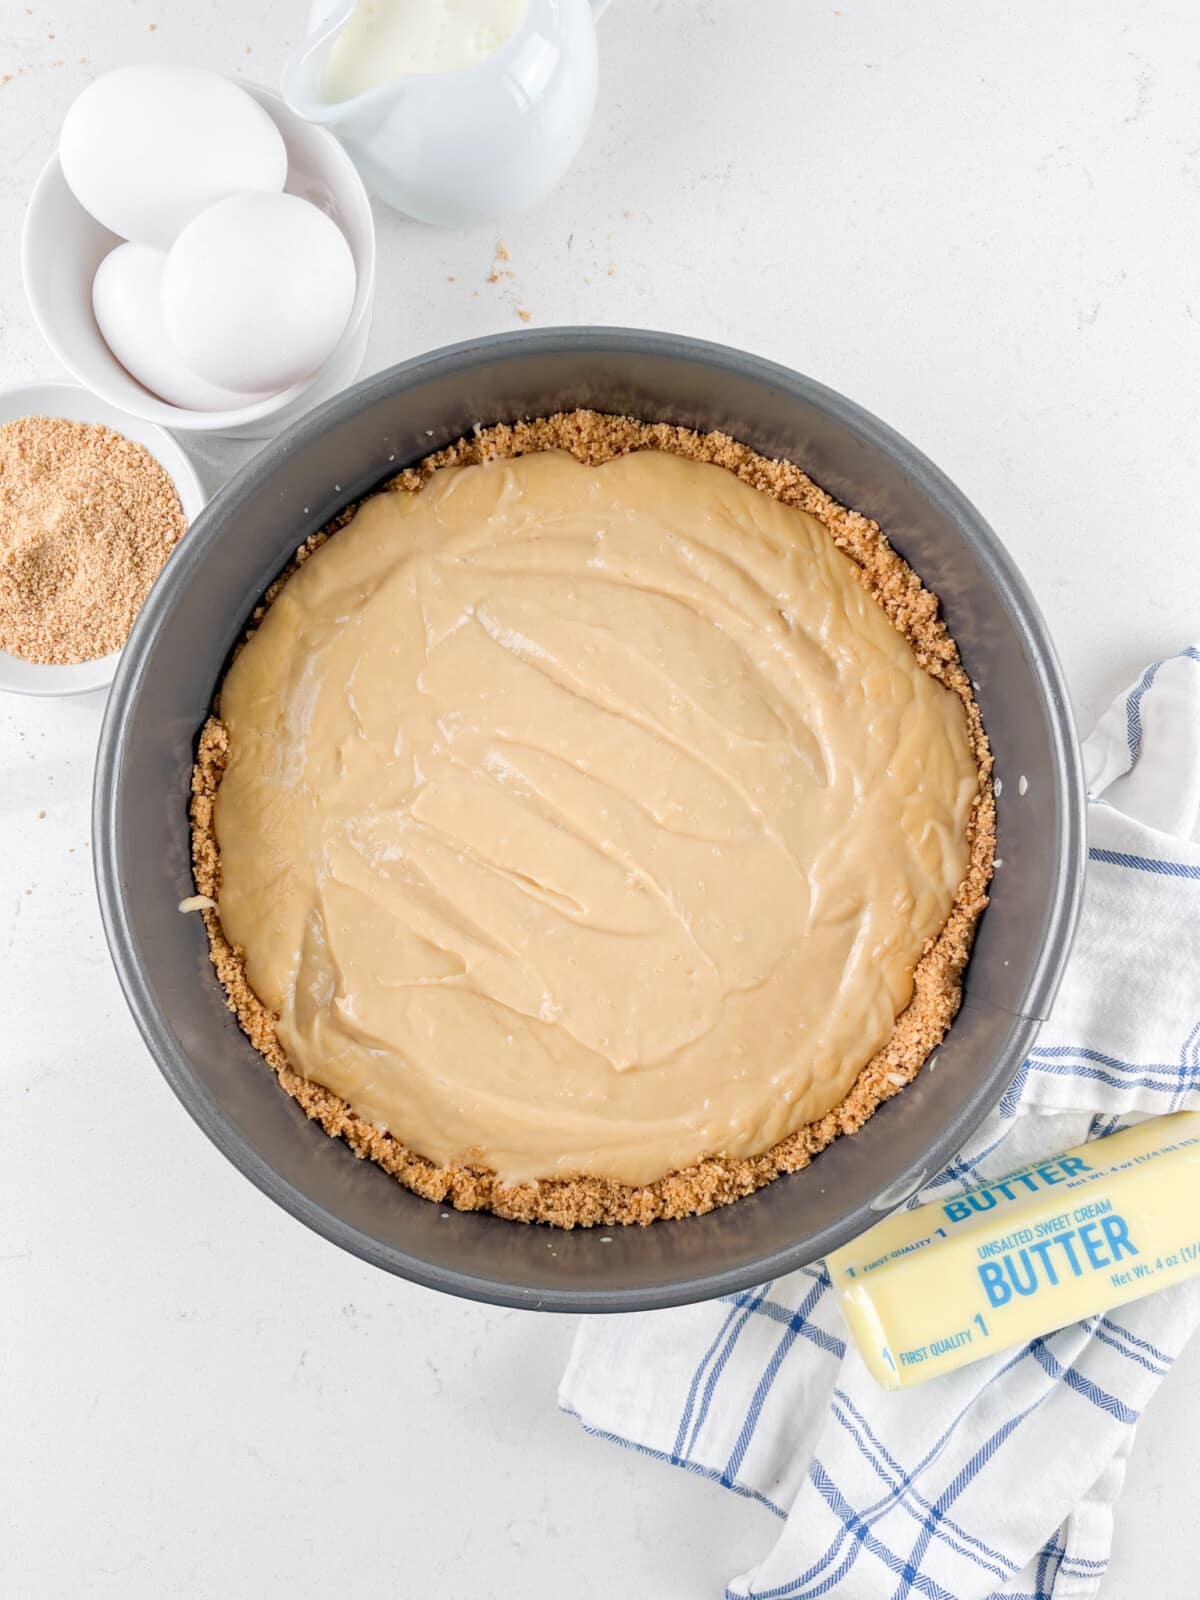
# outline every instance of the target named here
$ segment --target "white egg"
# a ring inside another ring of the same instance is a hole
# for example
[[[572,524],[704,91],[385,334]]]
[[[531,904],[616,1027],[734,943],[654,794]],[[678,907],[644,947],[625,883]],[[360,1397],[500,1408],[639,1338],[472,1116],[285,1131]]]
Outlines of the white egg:
[[[124,243],[109,253],[98,268],[93,283],[93,308],[99,328],[113,355],[140,384],[169,404],[186,409],[205,411],[235,410],[254,404],[262,395],[233,392],[210,384],[190,370],[166,333],[160,303],[162,273],[167,255],[143,245]]]
[[[187,66],[136,64],[119,68],[94,81],[70,106],[60,133],[59,157],[65,179],[80,204],[108,229],[127,239],[165,250],[191,218],[218,200],[243,192],[281,192],[287,177],[287,153],[281,133],[265,110],[241,88],[216,73]]]
[[[188,223],[169,252],[163,274],[162,305],[167,332],[190,367],[211,383],[240,390],[280,389],[310,376],[334,349],[347,323],[355,296],[355,269],[351,251],[339,228],[318,208],[293,195],[246,194],[218,202]]]

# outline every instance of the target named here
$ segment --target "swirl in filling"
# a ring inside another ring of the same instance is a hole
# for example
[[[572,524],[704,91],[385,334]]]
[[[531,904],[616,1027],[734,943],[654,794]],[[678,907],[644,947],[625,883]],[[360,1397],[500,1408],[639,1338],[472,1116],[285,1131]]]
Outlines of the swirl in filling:
[[[380,493],[291,577],[227,675],[220,704],[231,747],[214,814],[223,867],[219,914],[295,1068],[430,1160],[484,1165],[513,1180],[586,1174],[643,1184],[713,1153],[739,1158],[763,1151],[839,1102],[911,997],[913,965],[947,918],[968,862],[968,823],[979,780],[961,700],[927,674],[822,525],[713,466],[645,450],[594,468],[553,451],[436,472],[421,494]]]

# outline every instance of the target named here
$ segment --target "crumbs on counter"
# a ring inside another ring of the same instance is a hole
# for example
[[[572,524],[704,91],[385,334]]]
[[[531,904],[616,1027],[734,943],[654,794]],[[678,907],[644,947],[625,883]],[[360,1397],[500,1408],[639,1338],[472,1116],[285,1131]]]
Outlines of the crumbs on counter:
[[[515,297],[517,291],[515,285],[517,273],[509,264],[512,260],[511,254],[503,240],[497,240],[490,271],[485,281],[490,284],[499,284],[504,280],[508,280],[514,285],[510,292],[510,303],[515,314],[522,322],[527,324],[532,321],[533,315],[530,310],[517,304]]]
[[[504,279],[513,279],[516,275],[514,271],[504,265],[511,262],[512,256],[502,240],[496,244],[490,272],[487,279],[488,283],[497,283]]]

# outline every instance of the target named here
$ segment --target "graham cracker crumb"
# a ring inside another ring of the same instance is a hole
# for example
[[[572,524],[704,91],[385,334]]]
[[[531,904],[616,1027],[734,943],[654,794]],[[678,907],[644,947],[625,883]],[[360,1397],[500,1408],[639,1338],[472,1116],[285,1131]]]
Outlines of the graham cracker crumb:
[[[0,649],[35,663],[60,664],[91,660],[121,648],[156,576],[185,529],[186,521],[170,476],[145,447],[105,427],[56,418],[29,415],[0,427]]]
[[[938,602],[891,546],[876,523],[838,504],[790,461],[771,460],[726,435],[580,410],[529,421],[485,427],[406,469],[384,486],[385,492],[418,493],[436,469],[563,448],[586,465],[598,465],[634,450],[655,449],[724,467],[759,490],[816,518],[855,565],[858,579],[912,646],[920,666],[962,700],[980,780],[969,826],[969,864],[942,932],[928,941],[914,972],[914,993],[886,1045],[867,1062],[847,1095],[829,1112],[758,1156],[746,1159],[710,1158],[646,1185],[627,1185],[589,1176],[508,1184],[486,1168],[464,1164],[437,1166],[357,1116],[342,1098],[293,1070],[278,1040],[275,1016],[259,1001],[246,980],[244,951],[228,943],[215,910],[202,907],[212,961],[238,1024],[309,1118],[422,1197],[466,1211],[486,1210],[512,1220],[564,1227],[631,1224],[703,1214],[751,1193],[782,1174],[799,1170],[839,1135],[859,1131],[877,1107],[910,1083],[944,1036],[960,1005],[962,978],[979,916],[985,908],[995,846],[995,808],[991,784],[992,758],[969,680],[938,611]],[[230,752],[217,701],[199,737],[191,800],[193,866],[197,894],[216,901],[221,883],[220,855],[213,827],[214,802]],[[350,506],[297,550],[293,564],[273,582],[250,620],[247,638],[295,569],[351,518],[358,506]]]

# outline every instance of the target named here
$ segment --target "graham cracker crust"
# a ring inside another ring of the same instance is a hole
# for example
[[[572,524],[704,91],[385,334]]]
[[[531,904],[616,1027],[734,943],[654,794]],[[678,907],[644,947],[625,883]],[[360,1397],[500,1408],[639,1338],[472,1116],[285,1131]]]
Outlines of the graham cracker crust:
[[[701,1214],[749,1194],[784,1173],[797,1171],[840,1135],[858,1131],[878,1106],[912,1081],[945,1034],[960,1005],[962,977],[992,872],[995,842],[992,757],[972,690],[953,641],[938,614],[938,600],[892,548],[877,524],[837,503],[792,463],[766,458],[730,437],[584,410],[484,428],[405,470],[384,486],[386,492],[418,493],[435,469],[552,449],[565,449],[585,464],[598,465],[630,451],[652,448],[722,466],[755,488],[814,516],[854,563],[859,580],[910,644],[921,667],[962,699],[981,780],[969,826],[970,862],[946,924],[928,943],[914,971],[914,992],[888,1043],[864,1067],[848,1094],[828,1113],[754,1158],[732,1160],[715,1156],[646,1185],[626,1185],[589,1176],[507,1184],[493,1172],[468,1166],[437,1166],[359,1117],[341,1098],[292,1069],[277,1038],[274,1017],[247,984],[242,950],[227,942],[216,909],[202,907],[214,968],[243,1031],[308,1117],[424,1198],[465,1210],[488,1210],[508,1219],[565,1227],[638,1223]],[[200,734],[192,783],[191,815],[195,885],[200,895],[216,900],[221,882],[220,854],[213,827],[214,803],[228,755],[228,735],[219,718],[219,690],[213,713]],[[271,585],[247,626],[248,639],[268,607],[299,565],[354,515],[351,505],[299,548],[292,563]]]

